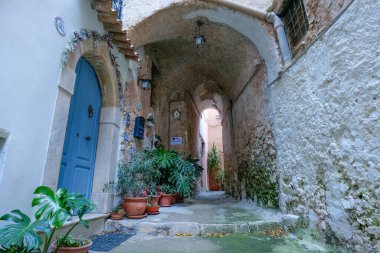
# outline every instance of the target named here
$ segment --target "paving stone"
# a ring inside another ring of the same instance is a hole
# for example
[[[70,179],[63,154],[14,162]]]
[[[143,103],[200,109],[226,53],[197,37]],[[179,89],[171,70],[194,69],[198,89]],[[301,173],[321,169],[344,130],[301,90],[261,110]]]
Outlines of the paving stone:
[[[287,214],[282,217],[282,226],[289,232],[294,232],[296,229],[301,227],[301,220],[300,216],[289,214]]]
[[[253,222],[250,222],[249,224],[249,228],[251,233],[258,233],[272,230],[276,229],[282,225],[280,221],[257,221]]]
[[[250,231],[249,224],[237,224],[239,225],[235,225],[235,233],[250,233]]]
[[[235,224],[202,224],[201,227],[201,233],[202,235],[213,234],[226,233],[231,234],[235,232]]]

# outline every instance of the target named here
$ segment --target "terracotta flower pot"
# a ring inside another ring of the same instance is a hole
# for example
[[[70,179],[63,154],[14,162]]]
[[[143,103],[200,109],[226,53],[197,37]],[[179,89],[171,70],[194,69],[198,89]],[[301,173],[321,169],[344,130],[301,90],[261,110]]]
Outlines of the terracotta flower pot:
[[[176,194],[171,194],[171,204],[175,204],[176,202]]]
[[[90,241],[90,243],[86,245],[78,247],[60,247],[57,252],[60,253],[84,253],[88,252],[89,249],[92,244],[92,241]],[[56,241],[52,243],[53,253],[57,247],[56,242]]]
[[[152,205],[154,206],[147,206],[147,210],[146,208],[148,214],[150,215],[154,215],[159,214],[159,210],[160,206],[156,205]]]
[[[154,207],[154,205],[158,205],[159,203],[159,202],[161,195],[157,195],[159,196],[155,196],[151,198],[151,203]]]
[[[211,191],[219,191],[220,190],[220,186],[218,185],[212,185],[211,187]]]
[[[159,205],[162,207],[170,207],[171,205],[172,195],[170,194],[161,194],[161,199],[160,197]]]
[[[138,218],[142,218],[146,217],[145,211],[147,206],[147,201],[145,197],[127,197],[129,198],[124,198],[123,205],[125,211],[128,218],[133,218],[137,219]]]
[[[176,203],[184,203],[184,199],[182,195],[178,193],[175,194],[176,198]]]
[[[111,219],[114,220],[121,220],[123,217],[123,213],[116,212],[112,212],[111,215]]]

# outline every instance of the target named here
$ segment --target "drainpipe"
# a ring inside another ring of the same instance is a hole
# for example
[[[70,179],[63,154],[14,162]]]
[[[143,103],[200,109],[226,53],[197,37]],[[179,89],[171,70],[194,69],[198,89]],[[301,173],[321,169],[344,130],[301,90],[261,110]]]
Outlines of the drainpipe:
[[[226,0],[206,0],[207,2],[211,2],[242,13],[249,15],[267,22],[273,24],[275,29],[278,41],[280,48],[283,64],[286,65],[291,62],[292,57],[290,49],[283,22],[274,12],[267,12],[246,6],[239,4]]]
[[[273,24],[275,29],[279,44],[283,62],[284,66],[290,63],[292,59],[292,56],[288,41],[287,35],[286,34],[284,25],[281,19],[273,12],[269,13],[268,12],[267,21]]]

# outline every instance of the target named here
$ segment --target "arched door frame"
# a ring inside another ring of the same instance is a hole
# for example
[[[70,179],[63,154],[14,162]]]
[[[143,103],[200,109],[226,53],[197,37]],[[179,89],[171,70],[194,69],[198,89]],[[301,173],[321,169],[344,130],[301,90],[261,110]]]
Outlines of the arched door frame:
[[[108,46],[106,42],[94,42],[92,38],[85,41],[81,41],[76,50],[68,55],[67,65],[62,70],[59,83],[54,116],[51,131],[46,162],[44,171],[43,184],[56,190],[57,187],[60,169],[61,157],[64,144],[65,135],[69,112],[71,98],[74,91],[76,77],[75,68],[80,58],[84,57],[94,68],[98,78],[102,95],[102,105],[99,126],[99,133],[94,171],[93,186],[91,198],[97,206],[97,211],[102,213],[109,212],[113,206],[114,198],[114,194],[110,193],[104,193],[102,190],[104,183],[115,180],[115,176],[118,156],[118,142],[121,117],[121,113],[119,107],[119,97],[118,82],[115,71],[110,56]]]

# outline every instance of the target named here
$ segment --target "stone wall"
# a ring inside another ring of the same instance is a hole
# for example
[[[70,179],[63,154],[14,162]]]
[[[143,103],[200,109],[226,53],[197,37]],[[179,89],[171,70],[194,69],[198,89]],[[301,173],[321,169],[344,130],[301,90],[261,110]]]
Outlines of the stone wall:
[[[155,130],[156,126],[151,126],[145,119],[144,139],[141,139],[134,137],[135,122],[136,117],[143,117],[146,119],[150,114],[156,122],[156,118],[151,105],[151,97],[152,89],[143,90],[142,85],[139,79],[142,78],[151,78],[151,72],[152,64],[150,58],[146,56],[143,48],[139,48],[138,52],[141,57],[140,62],[136,62],[130,61],[128,65],[122,66],[120,67],[126,76],[125,84],[122,93],[123,98],[122,111],[122,117],[120,129],[120,159],[129,159],[132,153],[143,148],[152,147]]]
[[[280,178],[280,206],[282,210],[304,216],[330,239],[337,240],[356,249],[356,252],[366,252],[377,243],[379,249],[380,211],[380,140],[379,136],[380,128],[379,98],[380,76],[380,46],[378,26],[380,22],[380,17],[377,12],[380,2],[375,0],[366,0],[354,2],[336,23],[292,66],[269,88],[271,95],[270,103],[277,153],[277,167]]]
[[[244,199],[249,199],[254,201],[260,205],[270,207],[278,207],[278,202],[279,190],[278,177],[276,172],[275,153],[274,143],[271,124],[269,120],[267,101],[267,94],[265,94],[264,82],[265,82],[264,64],[262,62],[257,69],[253,79],[248,84],[244,89],[239,97],[237,97],[233,103],[231,116],[232,118],[232,126],[230,126],[228,121],[223,121],[223,135],[228,135],[228,129],[232,127],[232,148],[228,142],[228,136],[224,137],[226,191],[234,197]]]

